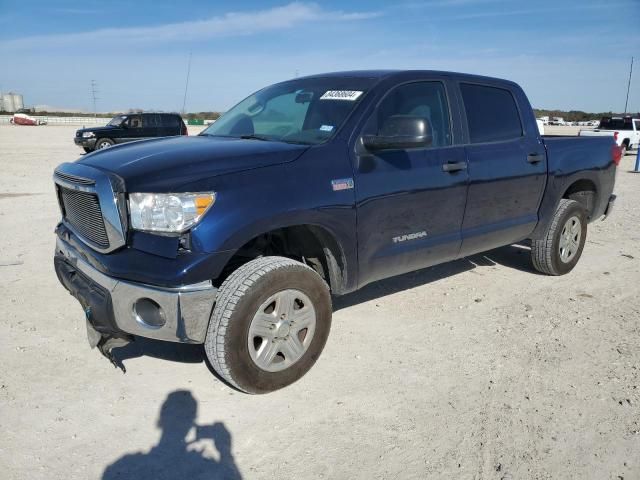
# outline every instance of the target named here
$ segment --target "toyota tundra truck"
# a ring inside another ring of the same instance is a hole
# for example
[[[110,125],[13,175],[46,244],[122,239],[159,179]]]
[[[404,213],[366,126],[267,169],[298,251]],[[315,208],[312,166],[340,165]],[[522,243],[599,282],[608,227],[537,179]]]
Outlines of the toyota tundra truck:
[[[361,71],[310,76],[268,86],[244,99],[198,136],[146,140],[97,151],[56,167],[53,178],[62,218],[56,229],[55,270],[61,283],[82,305],[90,344],[114,362],[114,348],[140,337],[204,345],[204,353],[219,376],[235,388],[248,393],[265,393],[287,386],[302,377],[317,360],[328,338],[332,315],[332,299],[376,281],[529,239],[533,268],[550,276],[570,273],[582,255],[589,223],[606,217],[613,207],[615,171],[621,154],[612,137],[577,138],[540,136],[531,106],[521,87],[510,81],[464,74],[430,71]]]

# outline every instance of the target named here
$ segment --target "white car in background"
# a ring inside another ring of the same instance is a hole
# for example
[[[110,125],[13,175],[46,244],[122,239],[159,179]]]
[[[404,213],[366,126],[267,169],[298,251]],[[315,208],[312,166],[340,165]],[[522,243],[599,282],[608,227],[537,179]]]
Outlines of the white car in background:
[[[629,116],[623,117],[603,117],[596,129],[590,129],[580,130],[579,136],[613,136],[616,142],[623,150],[623,154],[633,149],[637,148],[640,143],[640,119]]]
[[[553,117],[548,121],[549,125],[563,126],[567,125],[567,122],[561,117]]]

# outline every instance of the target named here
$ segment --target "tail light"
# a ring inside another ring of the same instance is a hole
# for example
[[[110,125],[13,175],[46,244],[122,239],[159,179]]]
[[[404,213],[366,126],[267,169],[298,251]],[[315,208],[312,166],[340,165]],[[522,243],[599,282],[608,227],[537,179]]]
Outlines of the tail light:
[[[185,124],[183,122],[182,129],[182,135],[187,136],[188,136],[188,130]]]
[[[617,144],[619,132],[617,131],[615,131],[613,136],[615,141],[616,141]]]
[[[611,151],[612,159],[613,163],[617,166],[619,165],[622,158],[622,148],[620,147],[616,144],[614,144]]]

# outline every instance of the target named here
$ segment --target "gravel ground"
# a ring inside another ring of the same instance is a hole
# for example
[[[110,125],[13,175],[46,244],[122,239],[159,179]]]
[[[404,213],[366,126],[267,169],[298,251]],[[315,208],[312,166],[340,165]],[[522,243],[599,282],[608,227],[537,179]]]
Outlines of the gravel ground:
[[[205,364],[201,348],[142,341],[121,350],[128,373],[118,371],[87,345],[82,308],[58,283],[53,268],[54,229],[59,216],[50,177],[56,164],[79,157],[79,149],[72,144],[73,127],[0,127],[0,365],[0,477],[7,479],[184,478],[307,479],[449,478],[466,479],[640,479],[640,176],[630,173],[635,157],[627,156],[619,169],[616,190],[619,198],[613,218],[590,225],[585,252],[575,271],[564,277],[547,277],[533,273],[526,247],[510,247],[380,282],[336,301],[333,328],[324,354],[309,374],[289,388],[262,397],[239,394],[214,378]]]

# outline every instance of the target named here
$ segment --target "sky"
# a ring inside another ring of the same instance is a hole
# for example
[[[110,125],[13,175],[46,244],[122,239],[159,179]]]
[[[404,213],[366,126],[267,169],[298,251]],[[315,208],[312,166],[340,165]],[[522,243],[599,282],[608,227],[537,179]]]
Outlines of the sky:
[[[93,111],[91,80],[97,81],[97,111],[122,111],[132,108],[171,111],[182,111],[189,58],[192,54],[186,111],[224,111],[258,88],[293,77],[332,71],[367,69],[427,69],[456,71],[500,77],[516,81],[524,88],[535,108],[594,111],[623,111],[631,56],[636,60],[628,111],[640,111],[640,0],[544,0],[528,1],[468,0],[382,1],[378,0],[272,1],[210,1],[196,0],[166,1],[84,0],[80,1],[0,0],[0,90],[23,93],[26,106],[45,105]]]

